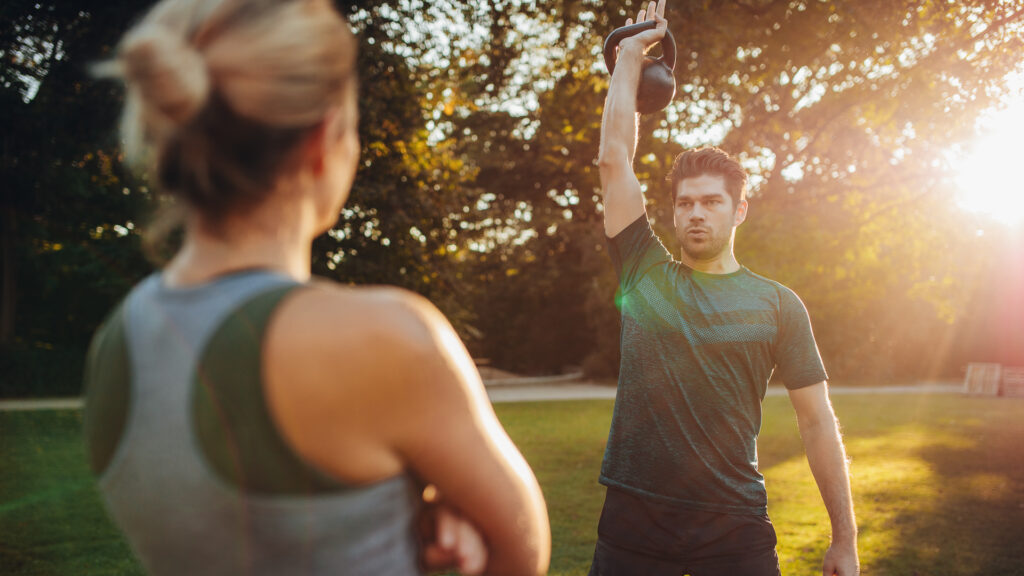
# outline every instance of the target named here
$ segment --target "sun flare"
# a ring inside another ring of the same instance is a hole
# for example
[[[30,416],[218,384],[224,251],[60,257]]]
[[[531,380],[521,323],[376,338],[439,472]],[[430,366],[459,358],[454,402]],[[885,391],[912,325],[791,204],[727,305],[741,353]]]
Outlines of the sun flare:
[[[1017,99],[1009,103],[1005,109],[988,114],[979,124],[979,136],[959,163],[957,171],[958,205],[965,210],[981,214],[1008,225],[1024,227],[1024,180],[1022,176],[1024,157],[1021,153],[1021,139],[1024,132],[1024,94]]]

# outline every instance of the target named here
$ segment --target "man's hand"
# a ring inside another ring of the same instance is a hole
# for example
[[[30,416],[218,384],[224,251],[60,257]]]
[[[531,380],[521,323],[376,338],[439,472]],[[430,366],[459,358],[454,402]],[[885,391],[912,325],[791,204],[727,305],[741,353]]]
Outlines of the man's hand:
[[[859,561],[856,549],[856,544],[848,545],[840,545],[834,542],[828,549],[825,554],[822,572],[823,576],[858,576],[860,572]]]
[[[452,508],[440,501],[436,490],[429,486],[424,490],[424,503],[419,522],[421,544],[422,562],[427,571],[456,570],[461,574],[472,575],[482,574],[487,565],[488,555],[486,544],[476,527]]]
[[[665,5],[665,0],[660,0],[656,3],[652,0],[646,9],[641,9],[637,15],[636,24],[651,20],[657,21],[655,29],[648,30],[622,40],[618,45],[619,52],[632,46],[637,46],[642,54],[661,41],[667,29],[667,21],[664,17]],[[626,22],[626,26],[633,24],[633,20],[629,17]]]

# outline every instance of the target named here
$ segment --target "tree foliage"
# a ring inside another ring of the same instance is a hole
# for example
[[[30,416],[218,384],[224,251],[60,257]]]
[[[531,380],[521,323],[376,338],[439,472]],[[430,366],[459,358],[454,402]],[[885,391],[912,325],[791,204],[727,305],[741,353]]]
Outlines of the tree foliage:
[[[963,361],[982,356],[1024,363],[1020,331],[978,328],[1015,298],[990,288],[1021,240],[964,214],[952,202],[951,148],[970,139],[977,116],[1005,96],[1005,75],[1019,68],[1024,2],[976,0],[956,2],[769,0],[675,1],[669,3],[668,18],[678,44],[677,99],[668,110],[642,118],[635,168],[647,192],[649,214],[669,246],[674,246],[664,178],[673,156],[686,147],[715,143],[740,157],[752,174],[751,214],[737,235],[738,258],[750,268],[793,287],[809,306],[822,350],[834,376],[923,376],[955,370]],[[467,3],[403,0],[397,3],[338,1],[360,38],[362,159],[352,198],[332,231],[315,242],[314,271],[343,282],[396,284],[426,294],[448,314],[476,354],[509,369],[545,373],[583,364],[593,374],[615,373],[619,324],[613,302],[616,280],[605,253],[596,165],[602,106],[608,80],[600,54],[603,37],[639,8],[639,2],[501,0]],[[74,2],[10,0],[0,8],[0,114],[2,120],[3,310],[0,335],[7,364],[31,350],[80,351],[99,319],[150,267],[139,254],[139,235],[153,200],[145,180],[123,169],[114,126],[121,96],[117,86],[88,78],[87,64],[105,56],[148,1]]]

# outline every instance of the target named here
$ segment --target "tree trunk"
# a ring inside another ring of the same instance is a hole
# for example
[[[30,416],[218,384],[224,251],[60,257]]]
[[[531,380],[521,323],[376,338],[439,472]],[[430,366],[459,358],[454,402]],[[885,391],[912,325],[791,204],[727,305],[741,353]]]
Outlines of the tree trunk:
[[[16,255],[15,250],[16,232],[15,228],[16,220],[14,207],[9,205],[1,207],[0,218],[0,258],[2,258],[2,295],[0,301],[0,347],[5,348],[13,344],[14,335],[16,300]]]

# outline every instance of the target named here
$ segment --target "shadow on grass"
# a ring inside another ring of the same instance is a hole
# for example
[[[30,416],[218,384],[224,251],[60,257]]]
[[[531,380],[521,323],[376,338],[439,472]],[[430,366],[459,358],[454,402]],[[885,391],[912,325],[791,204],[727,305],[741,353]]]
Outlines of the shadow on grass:
[[[846,431],[846,443],[852,462],[852,482],[860,532],[859,547],[864,574],[893,575],[1024,575],[1024,453],[1024,402],[1018,400],[965,398],[958,396],[866,396],[836,399],[837,412]],[[828,536],[828,519],[802,454],[765,468],[773,517],[780,532],[780,552],[784,573],[803,574],[819,571]],[[775,439],[784,444],[794,439]]]
[[[1024,574],[1024,447],[1024,428],[1018,419],[1024,412],[1024,401],[1009,401],[1017,410],[1016,423],[1003,418],[956,427],[946,432],[962,439],[963,445],[957,446],[925,445],[919,451],[920,458],[932,468],[935,498],[927,506],[923,506],[924,521],[908,518],[902,513],[895,520],[909,526],[904,535],[904,542],[933,542],[938,547],[936,567],[931,573],[1003,575]],[[906,545],[901,548],[907,553],[913,553],[914,546]]]

